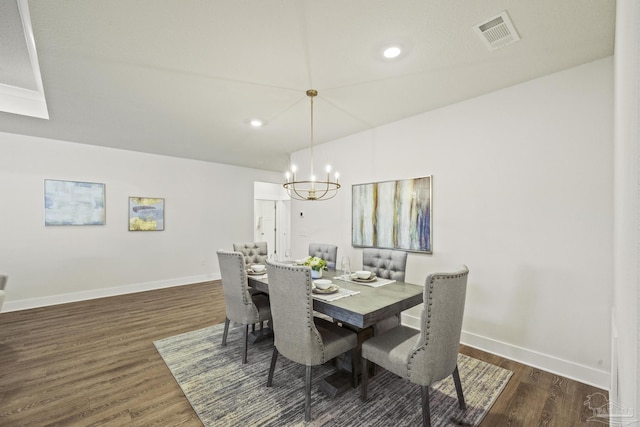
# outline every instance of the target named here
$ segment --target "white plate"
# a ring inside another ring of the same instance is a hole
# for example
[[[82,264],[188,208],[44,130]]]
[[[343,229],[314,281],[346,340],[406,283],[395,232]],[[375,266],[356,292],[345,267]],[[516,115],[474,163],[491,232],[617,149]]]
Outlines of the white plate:
[[[254,272],[253,270],[249,269],[248,271],[247,269],[247,274],[250,275],[255,276],[259,276],[266,275],[267,273],[267,271],[265,270],[259,273]]]
[[[338,292],[340,289],[340,287],[334,284],[332,284],[329,288],[324,290],[318,288],[314,288],[313,287],[312,292],[318,294],[330,294]]]
[[[375,282],[377,279],[376,275],[372,273],[370,277],[366,279],[362,279],[358,278],[354,273],[351,277],[352,280],[358,282],[364,283],[368,283]]]

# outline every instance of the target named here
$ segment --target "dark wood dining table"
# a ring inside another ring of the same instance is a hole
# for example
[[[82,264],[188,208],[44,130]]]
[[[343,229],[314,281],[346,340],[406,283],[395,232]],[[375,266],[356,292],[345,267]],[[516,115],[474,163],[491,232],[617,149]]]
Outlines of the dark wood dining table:
[[[359,348],[362,342],[373,335],[373,326],[382,320],[394,315],[399,315],[402,311],[423,303],[423,286],[397,281],[376,287],[339,279],[340,273],[334,270],[323,271],[322,279],[328,279],[340,287],[359,292],[333,301],[326,301],[314,298],[313,307],[316,312],[329,316],[335,321],[355,331],[358,335],[358,349],[356,353],[356,363],[352,364],[350,360],[345,361],[341,366],[348,369],[351,365],[355,370],[350,377],[339,372],[326,379],[321,386],[321,390],[330,396],[335,396],[345,391],[353,381],[349,378],[356,377],[356,383],[360,373]],[[256,276],[248,275],[249,286],[268,294],[268,275]]]

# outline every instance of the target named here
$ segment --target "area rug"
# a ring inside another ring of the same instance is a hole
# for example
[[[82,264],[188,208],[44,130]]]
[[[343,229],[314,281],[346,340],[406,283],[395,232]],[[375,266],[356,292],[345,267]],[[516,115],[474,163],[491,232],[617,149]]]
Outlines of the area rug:
[[[351,389],[337,398],[329,398],[318,390],[318,382],[335,371],[334,367],[327,365],[314,367],[312,373],[312,422],[304,422],[304,367],[289,361],[282,356],[278,357],[272,388],[267,388],[266,383],[273,346],[272,340],[267,340],[248,346],[248,364],[241,365],[241,327],[230,328],[226,347],[221,346],[223,328],[221,324],[153,342],[204,426],[370,426],[421,425],[420,388],[382,369],[378,369],[377,374],[369,379],[368,402],[361,402],[359,389]],[[432,386],[430,390],[431,417],[433,426],[477,426],[484,417],[508,382],[513,372],[464,355],[459,355],[458,365],[467,407],[465,411],[459,410],[453,379],[449,377]]]

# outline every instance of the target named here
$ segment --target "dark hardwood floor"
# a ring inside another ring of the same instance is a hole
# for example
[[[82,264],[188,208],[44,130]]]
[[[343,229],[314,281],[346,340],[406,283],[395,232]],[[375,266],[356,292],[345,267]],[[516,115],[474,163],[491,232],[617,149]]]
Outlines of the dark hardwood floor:
[[[200,421],[153,345],[155,340],[224,322],[225,311],[221,285],[217,282],[208,282],[133,294],[0,314],[0,426],[201,426]],[[602,423],[585,422],[592,413],[583,403],[590,394],[604,391],[462,345],[461,352],[514,371],[513,377],[481,425],[485,427],[502,426],[602,426]]]

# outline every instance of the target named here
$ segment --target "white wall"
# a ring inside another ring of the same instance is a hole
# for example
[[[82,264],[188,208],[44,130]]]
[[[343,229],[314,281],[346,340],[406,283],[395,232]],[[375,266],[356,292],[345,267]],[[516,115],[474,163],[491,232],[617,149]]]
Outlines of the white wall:
[[[7,311],[219,278],[219,269],[215,251],[220,248],[230,249],[234,241],[251,241],[253,237],[253,200],[254,180],[280,182],[282,174],[244,168],[16,135],[0,132],[0,270],[10,275],[3,311]],[[106,183],[106,226],[44,226],[44,179],[74,180]],[[165,230],[160,232],[128,232],[128,200],[129,196],[165,197]]]
[[[324,202],[292,202],[292,257],[303,256],[310,241],[339,244],[338,257],[349,255],[354,269],[361,265],[361,251],[351,247],[351,184],[433,175],[433,255],[409,253],[406,281],[422,284],[428,272],[464,263],[470,267],[470,274],[462,342],[589,383],[608,388],[610,362],[609,335],[612,294],[612,167],[613,147],[612,136],[613,86],[612,57],[598,61],[315,147],[316,168],[329,158],[340,173],[344,187],[335,200]],[[292,161],[302,167],[308,164],[308,150],[293,154]]]

